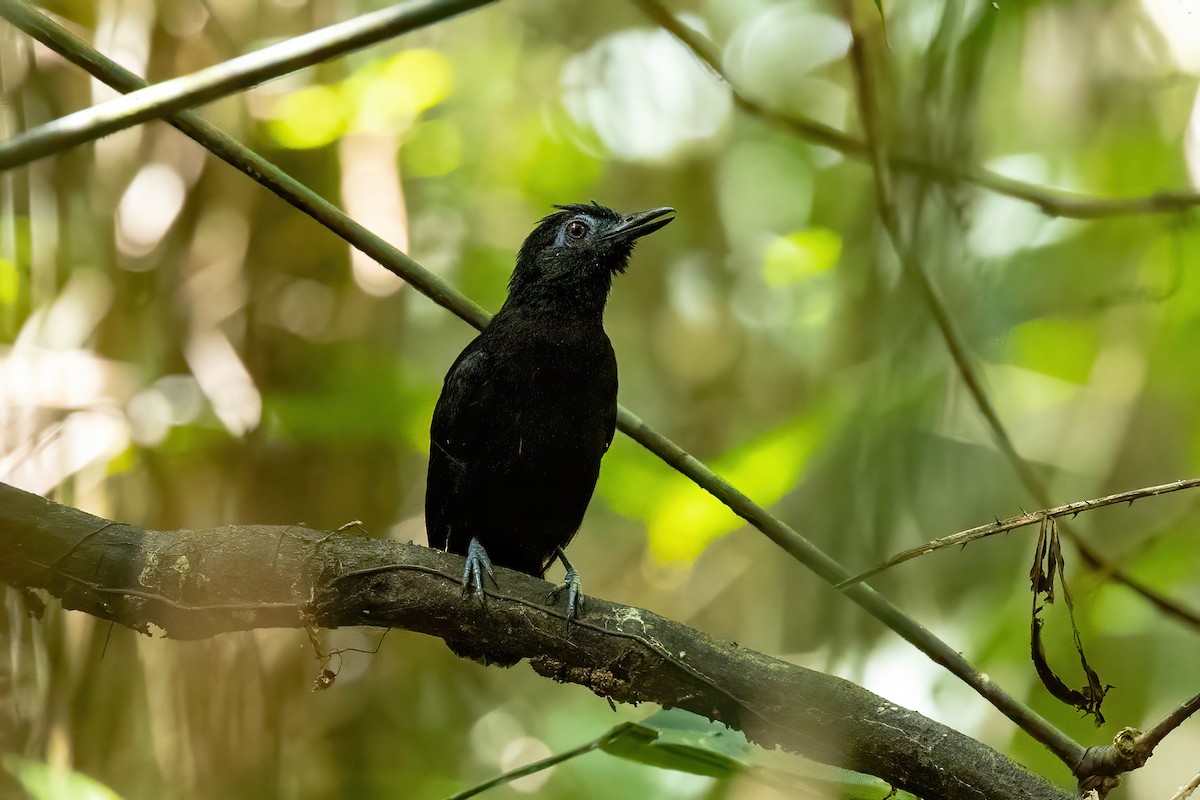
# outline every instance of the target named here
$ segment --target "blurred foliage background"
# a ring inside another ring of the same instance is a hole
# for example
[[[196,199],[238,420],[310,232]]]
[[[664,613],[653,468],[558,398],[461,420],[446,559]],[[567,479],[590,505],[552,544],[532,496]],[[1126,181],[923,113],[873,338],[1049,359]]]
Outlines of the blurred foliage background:
[[[625,211],[672,204],[678,221],[642,244],[611,298],[606,324],[621,363],[621,401],[855,570],[904,547],[1034,507],[982,422],[919,295],[903,277],[877,219],[870,169],[737,110],[728,86],[630,3],[506,1],[206,106],[202,114],[491,309],[500,307],[517,245],[552,203],[596,200]],[[371,535],[424,542],[422,513],[429,421],[444,373],[473,330],[164,123],[152,122],[0,176],[0,479],[103,515],[157,529],[262,522],[333,528],[357,518]],[[6,588],[0,673],[0,794],[40,764],[89,776],[123,797],[438,797],[647,715],[516,669],[490,669],[456,659],[437,639],[371,630],[330,631],[326,645],[376,651],[344,654],[332,689],[309,691],[320,665],[302,630],[267,630],[189,644],[149,638],[52,606],[38,622]],[[899,210],[922,264],[950,308],[1020,453],[1035,465],[1059,503],[1200,473],[1199,233],[1191,212],[1064,221],[1004,195],[898,176]],[[971,1],[883,2],[887,43],[880,126],[890,148],[952,169],[980,165],[1043,186],[1114,197],[1190,188],[1200,177],[1200,5],[1192,0]],[[655,457],[618,436],[572,556],[590,593],[653,610],[718,636],[847,678],[983,740],[1067,786],[1070,777],[1053,758],[962,685],[847,602]],[[1112,689],[1102,730],[1047,697],[1028,664],[1028,569],[1035,537],[1031,528],[900,566],[873,582],[992,677],[1087,745],[1106,742],[1124,725],[1147,726],[1194,692],[1200,640],[1068,553],[1068,569],[1091,661]],[[670,9],[714,41],[735,87],[768,107],[859,132],[847,29],[835,4],[817,0],[679,0]],[[154,82],[380,7],[371,0],[57,0],[46,7],[107,55]],[[1200,609],[1197,498],[1183,493],[1083,515],[1074,525],[1115,563],[1164,593]],[[747,776],[721,780],[657,770],[595,752],[488,796],[791,798],[793,791]],[[75,67],[0,22],[0,117],[6,136],[115,96]],[[1200,733],[1193,721],[1167,739],[1147,768],[1129,777],[1122,798],[1163,798],[1196,772]],[[1068,671],[1075,663],[1063,618],[1051,611],[1050,657]]]

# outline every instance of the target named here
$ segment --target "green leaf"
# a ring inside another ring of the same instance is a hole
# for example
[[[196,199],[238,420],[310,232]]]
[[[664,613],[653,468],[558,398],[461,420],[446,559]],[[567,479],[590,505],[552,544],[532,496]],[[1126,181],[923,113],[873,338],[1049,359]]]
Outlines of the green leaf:
[[[892,789],[887,783],[876,777],[826,765],[784,751],[768,751],[751,745],[742,732],[681,709],[668,709],[656,713],[638,723],[626,723],[613,729],[600,748],[611,755],[642,764],[716,778],[729,778],[742,773],[754,780],[781,788],[798,800],[821,800],[832,797],[848,800],[916,800],[910,794]]]
[[[420,114],[445,100],[453,89],[453,69],[449,60],[437,50],[417,48],[405,50],[391,57],[373,60],[358,68],[342,82],[334,85],[317,84],[301,87],[280,98],[272,111],[267,131],[280,146],[295,149],[310,149],[326,146],[346,133],[396,134],[408,131]],[[449,168],[442,171],[428,174],[444,174]]]
[[[20,275],[14,262],[0,257],[0,305],[14,305],[19,297],[20,283]]]
[[[454,84],[454,68],[448,58],[437,50],[414,47],[384,59],[374,60],[359,68],[340,85],[341,98],[350,120],[349,130],[360,133],[393,134],[408,130],[421,113],[441,103],[451,94]]]
[[[1077,383],[1087,383],[1095,360],[1100,352],[1099,336],[1095,324],[1088,320],[1046,317],[1029,321],[1014,328],[1010,337],[1012,360],[1025,367],[1056,378]]]
[[[778,288],[803,282],[813,276],[827,271],[836,265],[840,257],[842,245],[841,237],[834,231],[823,228],[814,228],[809,230],[794,233],[775,239],[766,249],[762,268],[764,280],[771,287]]]
[[[711,463],[715,471],[765,507],[773,504],[794,488],[802,477],[812,455],[824,441],[828,433],[828,410],[819,407],[807,411],[795,419],[724,454]],[[745,522],[720,501],[681,475],[673,474],[655,495],[653,506],[647,510],[646,520],[650,549],[654,556],[664,562],[691,560],[695,558],[714,540],[741,527]]]
[[[32,800],[121,800],[119,795],[107,786],[84,774],[68,769],[56,769],[43,762],[8,754],[2,758],[3,768],[12,775]]]
[[[328,145],[344,133],[347,122],[345,110],[337,90],[331,87],[322,85],[312,85],[296,90],[281,99],[274,110],[267,128],[271,136],[280,146],[295,149],[311,149]]]
[[[654,714],[640,723],[631,723],[615,730],[615,735],[600,746],[605,752],[629,760],[661,768],[718,778],[730,777],[744,769],[750,746],[743,734],[724,725],[680,709],[667,709]]]

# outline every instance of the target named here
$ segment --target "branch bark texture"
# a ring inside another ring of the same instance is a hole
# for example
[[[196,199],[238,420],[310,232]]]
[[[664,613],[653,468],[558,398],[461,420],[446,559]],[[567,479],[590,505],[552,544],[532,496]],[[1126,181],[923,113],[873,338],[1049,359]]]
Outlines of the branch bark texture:
[[[811,671],[727,642],[637,608],[590,598],[586,617],[570,624],[557,608],[545,604],[548,583],[519,573],[498,569],[501,590],[489,593],[486,610],[459,592],[462,558],[417,545],[291,526],[229,526],[199,530],[150,531],[96,517],[0,483],[0,580],[17,588],[46,590],[68,607],[145,632],[160,631],[175,639],[199,639],[225,632],[265,627],[373,625],[406,629],[443,638],[456,651],[484,661],[510,665],[526,658],[537,672],[555,680],[580,684],[615,701],[680,707],[739,729],[765,748],[779,746],[823,762],[874,775],[928,800],[1062,799],[1069,795],[976,740],[893,704],[845,680]]]

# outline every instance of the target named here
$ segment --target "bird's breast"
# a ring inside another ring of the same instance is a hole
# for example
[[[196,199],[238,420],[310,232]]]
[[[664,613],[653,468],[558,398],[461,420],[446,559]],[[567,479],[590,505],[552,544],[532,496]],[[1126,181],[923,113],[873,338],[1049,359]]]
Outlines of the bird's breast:
[[[540,458],[549,454],[574,452],[601,453],[609,435],[616,406],[617,384],[616,362],[609,340],[601,331],[549,330],[516,338],[506,347],[493,375],[497,396],[506,409],[494,417],[494,435],[508,443],[509,452],[523,461]]]

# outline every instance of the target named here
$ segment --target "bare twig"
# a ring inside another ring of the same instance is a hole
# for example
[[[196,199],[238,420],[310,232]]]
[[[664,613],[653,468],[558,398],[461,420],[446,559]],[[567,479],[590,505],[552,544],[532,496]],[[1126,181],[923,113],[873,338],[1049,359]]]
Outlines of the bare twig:
[[[1186,800],[1191,797],[1198,787],[1200,789],[1200,773],[1197,773],[1188,783],[1182,786],[1169,800]]]
[[[169,122],[205,147],[405,280],[437,303],[480,330],[489,322],[489,314],[450,285],[390,244],[375,235],[264,158],[235,141],[188,111],[169,118]],[[761,507],[675,443],[648,426],[622,405],[618,408],[618,428],[704,489],[831,585],[849,578],[850,572],[807,539]],[[960,678],[1022,729],[1053,730],[1046,745],[1072,768],[1085,749],[975,669],[955,648],[951,647],[868,586],[861,584],[847,588],[846,596],[935,661]],[[143,80],[114,64],[58,25],[24,5],[6,5],[0,0],[0,12],[18,27],[110,85],[127,92],[144,84]]]
[[[0,170],[5,170],[178,110],[198,106],[315,63],[359,49],[489,3],[496,0],[413,0],[317,30],[187,75],[159,83],[69,115],[21,133],[0,144]],[[8,18],[33,12],[24,0],[0,0],[0,15]]]
[[[904,154],[888,154],[887,159],[891,167],[949,185],[968,184],[1033,204],[1048,216],[1082,219],[1098,219],[1121,215],[1148,214],[1179,212],[1200,205],[1200,193],[1185,191],[1165,191],[1146,196],[1123,198],[1103,198],[1056,190],[1020,181],[977,167],[960,168],[952,165],[932,162]],[[729,85],[735,104],[744,111],[770,124],[853,158],[866,161],[871,160],[868,143],[808,117],[773,110],[746,95],[732,83],[721,65],[719,56],[712,44],[669,12],[656,0],[632,0],[650,19],[672,34]]]
[[[1103,497],[1070,503],[1052,508],[1027,513],[957,532],[896,554],[885,561],[839,584],[835,588],[841,589],[868,579],[899,564],[944,548],[964,545],[975,540],[1039,523],[1044,519],[1070,516],[1108,506],[1192,488],[1200,487],[1200,478],[1192,478],[1154,486],[1140,488]]]

